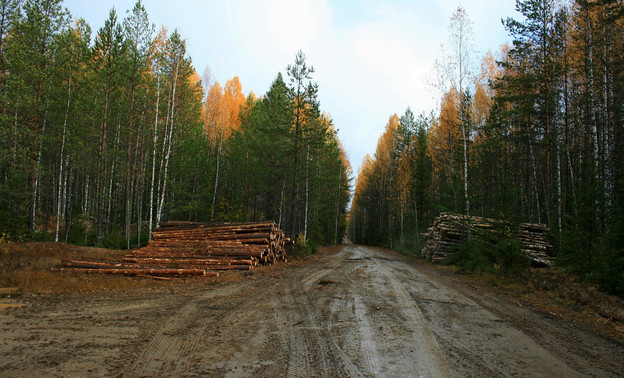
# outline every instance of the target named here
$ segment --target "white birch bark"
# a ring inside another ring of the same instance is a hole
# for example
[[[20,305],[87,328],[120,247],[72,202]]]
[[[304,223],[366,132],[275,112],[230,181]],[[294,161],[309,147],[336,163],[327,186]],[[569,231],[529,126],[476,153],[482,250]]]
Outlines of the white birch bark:
[[[161,222],[162,217],[162,213],[166,191],[168,174],[168,167],[171,150],[172,139],[174,126],[174,121],[175,99],[179,69],[179,56],[176,63],[176,74],[175,72],[173,87],[172,92],[171,109],[170,113],[171,115],[169,133],[168,137],[169,141],[165,158],[163,184],[159,206],[157,214],[157,225]]]
[[[309,201],[309,161],[310,147],[309,142],[307,146],[306,159],[306,190],[305,199],[304,222],[304,240],[308,241],[307,240],[308,219]]]
[[[156,152],[158,140],[158,120],[159,112],[160,90],[160,73],[157,77],[157,95],[156,112],[154,126],[153,150],[152,161],[152,172],[150,188],[149,220],[148,239],[150,242],[152,239],[153,222],[154,198],[154,189],[156,169]]]
[[[71,100],[71,77],[72,73],[71,64],[70,62],[69,73],[68,85],[67,94],[67,101],[66,110],[64,118],[62,137],[61,151],[60,156],[59,177],[59,181],[57,201],[57,212],[56,223],[55,238],[55,242],[59,242],[59,235],[61,212],[61,200],[63,171],[64,152],[66,140],[66,135],[68,116],[70,108]]]

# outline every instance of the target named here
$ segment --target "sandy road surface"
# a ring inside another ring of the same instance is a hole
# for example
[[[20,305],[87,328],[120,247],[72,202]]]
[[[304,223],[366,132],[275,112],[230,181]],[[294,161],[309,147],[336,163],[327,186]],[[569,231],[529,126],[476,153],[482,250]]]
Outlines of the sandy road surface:
[[[196,288],[173,293],[167,290],[83,297],[40,297],[26,302],[26,307],[0,310],[0,376],[282,376],[286,377],[309,376],[476,376],[616,376],[624,373],[624,345],[575,326],[519,306],[468,286],[464,281],[409,262],[395,254],[369,247],[347,246],[336,253],[329,253],[304,266],[283,270],[278,274],[256,277],[206,290]]]

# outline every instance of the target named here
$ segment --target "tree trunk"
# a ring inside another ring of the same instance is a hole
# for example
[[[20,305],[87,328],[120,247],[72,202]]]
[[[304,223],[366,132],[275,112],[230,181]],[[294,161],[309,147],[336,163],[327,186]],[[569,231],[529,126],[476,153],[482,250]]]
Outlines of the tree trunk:
[[[55,242],[59,242],[59,233],[61,213],[61,195],[62,191],[61,189],[62,185],[61,185],[63,174],[63,170],[64,154],[66,139],[66,135],[68,116],[70,110],[71,98],[71,78],[72,74],[71,63],[70,61],[69,68],[69,74],[67,92],[67,102],[63,125],[62,140],[60,157],[59,174],[59,184],[58,188],[57,209],[56,228],[55,233]]]
[[[539,193],[537,175],[537,170],[534,152],[533,149],[532,136],[530,130],[530,124],[527,122],[526,126],[527,128],[528,143],[529,151],[529,157],[531,164],[531,168],[532,172],[531,179],[534,192],[534,196],[536,205],[537,217],[537,222],[541,224],[541,213],[540,208]]]
[[[593,50],[593,33],[590,13],[588,7],[586,10],[586,19],[588,31],[588,43],[587,50],[588,64],[588,76],[589,104],[590,126],[592,140],[594,167],[595,171],[594,173],[595,187],[599,187],[599,169],[600,165],[599,156],[599,147],[598,134],[596,120],[594,96],[594,73]],[[599,196],[595,195],[594,206],[596,226],[600,229],[600,203]]]
[[[338,244],[337,240],[339,224],[340,216],[340,201],[342,174],[342,165],[341,163],[339,170],[339,176],[337,192],[336,203],[335,229],[335,243],[333,244]]]
[[[67,244],[71,225],[72,213],[72,194],[73,168],[71,162],[71,160],[68,156],[68,166],[67,170],[68,180],[68,184],[65,186],[69,189],[66,198],[66,204],[65,225],[65,242]]]
[[[31,210],[30,227],[31,237],[34,236],[36,221],[37,201],[39,193],[38,191],[39,187],[40,170],[43,147],[43,143],[47,121],[47,112],[46,110],[40,132],[38,132],[38,126],[35,135],[35,143],[34,147],[36,152],[34,156],[33,169],[33,175],[31,191]]]
[[[297,108],[295,120],[295,128],[293,156],[293,167],[292,186],[291,197],[290,232],[291,238],[294,238],[296,229],[295,226],[295,220],[296,216],[295,212],[296,208],[297,186],[297,169],[299,162],[299,144],[300,122],[300,115],[299,104],[297,104]],[[300,88],[297,89],[298,96],[296,100],[297,102],[302,101],[299,94]]]
[[[280,198],[279,220],[278,223],[281,226],[283,210],[284,194],[286,182],[286,177],[283,182]]]
[[[88,174],[87,173],[85,183],[84,200],[83,204],[82,213],[85,216],[87,216],[89,211],[89,205],[88,207],[89,201],[89,191],[90,175]]]
[[[132,164],[130,159],[132,143],[131,137],[134,124],[134,102],[136,82],[136,58],[133,62],[133,67],[130,92],[130,101],[129,116],[128,129],[130,133],[128,143],[127,154],[126,185],[125,191],[126,199],[126,204],[124,232],[127,244],[127,249],[130,249],[131,229],[132,207],[132,202],[134,183],[134,177],[132,177]],[[138,139],[136,143],[139,143]],[[136,165],[136,160],[134,162]]]
[[[176,70],[173,83],[170,115],[170,125],[168,139],[169,140],[168,145],[167,152],[165,158],[163,180],[163,184],[159,206],[157,214],[157,223],[160,224],[162,217],[162,213],[166,191],[168,174],[168,166],[170,157],[172,141],[174,125],[175,98],[176,92],[179,69],[179,59],[176,63]]]
[[[309,201],[309,162],[310,146],[308,141],[306,156],[306,195],[305,200],[304,223],[304,240],[308,241],[307,240],[308,219]]]
[[[211,219],[214,220],[214,215],[216,203],[216,199],[219,181],[220,161],[222,150],[222,146],[224,137],[223,132],[223,128],[219,137],[218,145],[216,151],[216,167],[215,172],[214,187],[212,199],[211,215]],[[226,127],[223,124],[222,127]]]
[[[154,197],[154,189],[156,169],[156,153],[158,138],[158,120],[159,112],[160,90],[160,76],[158,73],[157,80],[157,98],[155,119],[154,126],[153,150],[152,161],[152,171],[150,189],[149,217],[148,241],[152,241],[153,221]]]
[[[113,159],[111,169],[111,175],[109,184],[108,189],[108,194],[106,198],[107,208],[105,216],[107,220],[107,232],[110,232],[111,223],[110,218],[111,220],[112,193],[116,168],[117,155],[118,151],[118,147],[120,143],[120,124],[119,122],[116,134],[116,141],[114,146],[113,155]]]
[[[464,211],[467,216],[469,213],[469,209],[468,186],[468,171],[467,148],[467,140],[465,126],[463,120],[462,123],[463,145],[463,162],[464,170],[463,174],[464,194],[464,200],[465,204]]]
[[[103,214],[105,197],[103,193],[104,192],[105,168],[106,143],[107,131],[107,121],[109,102],[109,90],[107,82],[104,99],[104,111],[102,123],[102,129],[99,152],[99,163],[97,193],[98,198],[97,202],[96,217],[96,244],[100,245],[103,238]]]

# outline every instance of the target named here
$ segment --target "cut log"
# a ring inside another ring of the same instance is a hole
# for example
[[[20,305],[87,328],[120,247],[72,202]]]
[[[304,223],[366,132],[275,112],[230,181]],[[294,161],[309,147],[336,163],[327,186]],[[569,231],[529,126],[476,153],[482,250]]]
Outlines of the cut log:
[[[552,266],[552,258],[549,253],[552,247],[548,227],[542,224],[520,223],[513,223],[487,218],[446,213],[442,213],[433,223],[425,235],[426,244],[421,253],[423,257],[435,261],[444,261],[448,255],[453,253],[470,237],[481,234],[495,233],[502,229],[515,236],[524,253],[537,265]]]
[[[145,247],[135,250],[124,258],[124,262],[100,262],[69,260],[62,263],[64,267],[88,272],[99,270],[103,273],[138,275],[142,274],[168,276],[199,275],[215,270],[248,270],[260,264],[270,264],[287,259],[285,245],[291,242],[274,222],[210,223],[179,222],[162,222],[152,234],[153,240]]]

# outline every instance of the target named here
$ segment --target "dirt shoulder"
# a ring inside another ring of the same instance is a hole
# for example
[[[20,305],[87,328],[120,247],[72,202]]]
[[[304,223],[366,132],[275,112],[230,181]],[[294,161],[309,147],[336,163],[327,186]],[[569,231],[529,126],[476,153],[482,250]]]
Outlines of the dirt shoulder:
[[[325,250],[308,260],[262,268],[245,275],[226,276],[224,280],[157,282],[147,279],[129,279],[134,282],[150,281],[147,285],[84,293],[28,294],[13,299],[25,306],[0,309],[0,371],[9,376],[100,376],[104,375],[149,376],[207,375],[212,376],[486,376],[619,376],[624,369],[624,344],[614,338],[606,337],[580,324],[525,305],[515,299],[503,296],[449,271],[415,263],[397,254],[382,249],[356,246],[345,246]]]
[[[595,286],[581,283],[570,275],[547,268],[536,268],[526,272],[522,277],[508,277],[492,274],[470,273],[460,272],[457,268],[430,263],[418,258],[407,258],[413,263],[419,266],[421,270],[469,288],[478,292],[486,292],[501,298],[520,307],[525,307],[541,313],[548,317],[579,324],[600,334],[624,342],[624,299],[599,291]]]

